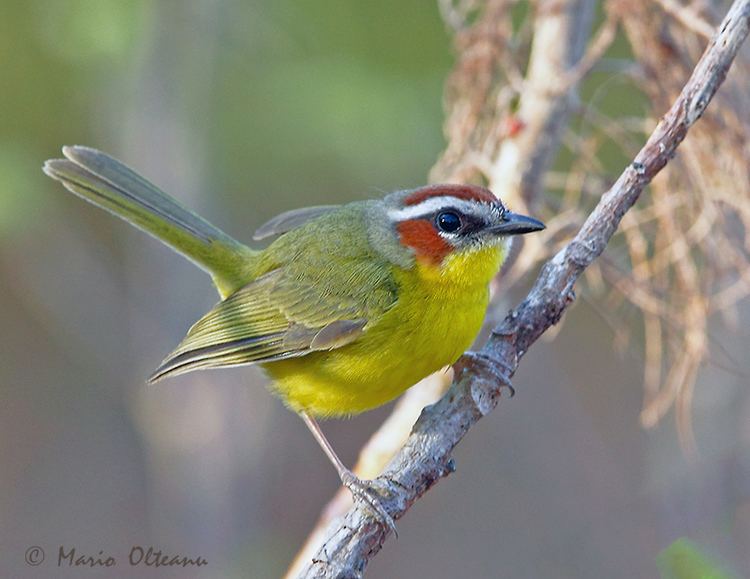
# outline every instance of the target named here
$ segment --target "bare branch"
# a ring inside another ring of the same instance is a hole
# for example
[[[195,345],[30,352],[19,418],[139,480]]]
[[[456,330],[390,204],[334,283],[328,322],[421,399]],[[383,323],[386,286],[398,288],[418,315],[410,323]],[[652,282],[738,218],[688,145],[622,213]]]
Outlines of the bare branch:
[[[501,373],[513,375],[520,359],[543,332],[556,323],[574,299],[573,287],[580,275],[604,250],[626,212],[634,204],[645,187],[669,161],[693,124],[700,118],[725,76],[750,27],[750,0],[736,0],[679,96],[635,158],[597,205],[573,240],[545,265],[527,298],[505,318],[482,350],[482,355],[492,361],[491,366],[467,365],[442,399],[422,412],[403,448],[390,464],[384,474],[374,481],[382,490],[384,506],[396,520],[404,515],[411,505],[439,480],[455,470],[450,454],[469,429],[496,406],[505,382],[496,377]],[[361,505],[354,505],[344,517],[332,523],[326,542],[302,573],[302,577],[360,577],[369,560],[380,550],[390,531]]]
[[[556,0],[546,0],[535,4],[538,14],[534,24],[534,38],[524,90],[517,116],[523,127],[514,138],[504,140],[488,175],[490,187],[497,196],[522,210],[524,206],[538,198],[544,172],[557,150],[575,96],[571,89],[575,87],[574,67],[581,59],[589,37],[594,4],[591,0],[578,0],[563,2]],[[559,82],[570,78],[571,82]]]
[[[710,24],[690,7],[682,4],[677,0],[655,0],[664,10],[668,14],[673,17],[687,28],[709,40],[710,40],[714,30]]]

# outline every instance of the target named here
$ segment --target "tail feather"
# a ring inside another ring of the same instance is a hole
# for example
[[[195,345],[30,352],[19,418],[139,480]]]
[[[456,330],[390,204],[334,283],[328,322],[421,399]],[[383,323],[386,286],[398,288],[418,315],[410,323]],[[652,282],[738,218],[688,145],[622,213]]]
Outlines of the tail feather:
[[[248,281],[248,264],[257,253],[235,240],[202,218],[186,209],[171,197],[116,159],[95,149],[79,146],[67,146],[62,148],[66,159],[52,159],[45,162],[43,169],[47,175],[61,182],[68,190],[87,201],[127,221],[162,241],[210,273],[223,297],[234,291]]]

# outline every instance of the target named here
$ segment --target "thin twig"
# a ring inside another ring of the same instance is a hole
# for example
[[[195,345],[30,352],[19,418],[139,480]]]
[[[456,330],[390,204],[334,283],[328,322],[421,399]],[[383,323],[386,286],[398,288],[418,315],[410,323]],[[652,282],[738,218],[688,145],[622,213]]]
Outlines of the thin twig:
[[[710,41],[713,33],[713,27],[690,7],[685,5],[680,4],[677,0],[655,0],[665,12],[674,18],[684,26],[690,30],[701,35]]]
[[[510,377],[516,370],[519,360],[546,330],[557,322],[574,299],[573,286],[584,270],[603,252],[625,213],[634,204],[645,187],[673,156],[690,128],[701,116],[723,80],[750,27],[750,0],[735,0],[712,42],[707,48],[681,93],[636,157],[600,201],[573,240],[544,266],[534,286],[524,301],[495,330],[481,353],[493,362],[494,372],[485,372],[469,366],[459,375],[451,388],[442,399],[422,412],[403,448],[380,477],[374,481],[382,490],[384,506],[394,519],[398,519],[439,480],[454,471],[451,452],[472,426],[496,406],[505,385],[496,375],[505,373]],[[364,507],[357,503],[344,516],[330,524],[328,539],[300,575],[304,577],[360,577],[369,561],[381,548],[390,533],[389,529]]]
[[[566,92],[576,85],[591,72],[594,67],[599,63],[616,38],[619,22],[619,16],[614,12],[610,12],[593,39],[582,58],[577,62],[574,68],[569,71],[561,80],[557,89],[560,94]]]

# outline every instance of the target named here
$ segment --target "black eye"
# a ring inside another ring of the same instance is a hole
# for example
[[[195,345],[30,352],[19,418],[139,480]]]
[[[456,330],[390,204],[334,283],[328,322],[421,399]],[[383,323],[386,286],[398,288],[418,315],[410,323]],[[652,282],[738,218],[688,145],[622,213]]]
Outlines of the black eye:
[[[445,211],[438,214],[436,221],[438,228],[442,231],[449,233],[456,232],[462,225],[459,215],[451,211]]]

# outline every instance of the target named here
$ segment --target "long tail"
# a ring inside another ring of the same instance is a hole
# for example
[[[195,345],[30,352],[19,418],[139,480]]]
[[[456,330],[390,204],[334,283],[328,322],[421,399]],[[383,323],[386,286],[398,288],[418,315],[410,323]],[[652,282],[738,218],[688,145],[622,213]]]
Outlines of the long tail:
[[[66,159],[52,159],[45,162],[43,169],[47,175],[59,181],[70,191],[89,202],[112,213],[154,236],[210,273],[221,295],[225,297],[249,281],[249,267],[257,253],[229,236],[202,218],[182,207],[171,197],[116,159],[98,150],[81,146],[66,146],[62,149]]]

